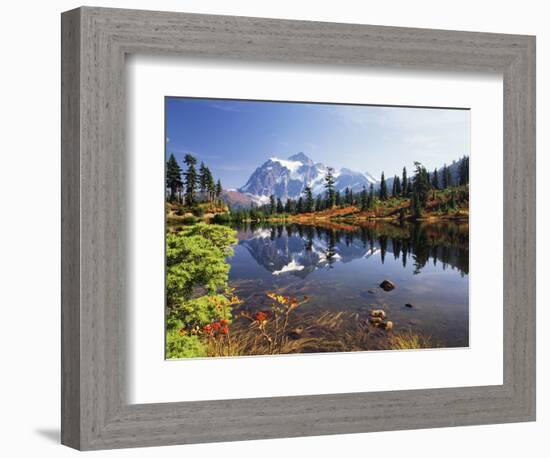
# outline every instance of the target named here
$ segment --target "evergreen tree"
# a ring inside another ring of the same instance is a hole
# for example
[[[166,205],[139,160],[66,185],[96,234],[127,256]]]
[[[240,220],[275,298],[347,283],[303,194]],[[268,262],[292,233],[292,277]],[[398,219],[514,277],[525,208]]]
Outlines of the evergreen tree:
[[[219,200],[221,197],[223,190],[222,186],[221,181],[219,178],[216,184],[215,193],[217,199]]]
[[[284,212],[288,214],[292,213],[291,212],[291,208],[290,203],[291,199],[289,198],[288,198],[285,203],[284,206]]]
[[[395,189],[394,196],[398,197],[399,196],[402,194],[401,183],[399,176],[396,175],[394,179],[394,185]]]
[[[199,186],[199,190],[203,198],[206,198],[207,192],[208,180],[207,173],[207,169],[204,163],[205,162],[201,162],[199,169],[199,180],[198,178]]]
[[[296,210],[297,213],[303,213],[304,211],[304,202],[302,197],[300,196],[297,203]]]
[[[180,192],[183,185],[181,174],[182,171],[174,155],[171,153],[166,165],[166,186],[170,191],[170,200],[171,202],[175,201],[177,193]]]
[[[341,196],[339,191],[337,191],[336,190],[334,199],[334,203],[336,206],[340,206],[341,204]]]
[[[282,214],[284,211],[284,207],[280,198],[277,198],[276,210],[278,214]]]
[[[323,208],[323,203],[321,195],[317,195],[315,202],[315,211],[321,211]]]
[[[353,205],[354,203],[354,196],[353,191],[354,190],[350,189],[349,194],[349,205]]]
[[[207,196],[209,201],[211,201],[214,199],[216,188],[215,182],[212,174],[209,168],[207,166],[206,169],[206,182]]]
[[[412,208],[412,212],[415,218],[419,218],[423,216],[422,206],[420,202],[419,196],[417,193],[413,192],[412,203],[411,201]]]
[[[469,157],[465,156],[461,159],[459,166],[459,185],[463,186],[468,184],[469,182]]]
[[[364,185],[360,194],[360,206],[362,211],[364,211],[367,209],[368,205],[368,195],[367,190],[365,186]]]
[[[443,171],[443,189],[446,189],[452,186],[452,180],[450,171],[449,166],[448,168],[446,164],[444,164]]]
[[[184,158],[184,162],[188,168],[184,174],[185,178],[185,202],[187,206],[194,206],[196,203],[196,195],[197,177],[197,173],[195,167],[196,163],[196,159],[190,154],[186,154]]]
[[[311,187],[310,186],[306,186],[303,193],[304,195],[305,203],[304,201],[305,211],[308,212],[313,212],[315,209],[315,205]]]
[[[380,188],[379,193],[379,197],[381,201],[382,201],[386,200],[388,196],[387,192],[387,188],[385,179],[384,172],[382,172],[381,177]]]
[[[435,168],[433,173],[432,176],[432,187],[435,189],[439,189],[439,178],[437,168]]]
[[[402,177],[402,181],[401,185],[402,187],[402,191],[403,197],[406,197],[408,193],[408,189],[409,185],[407,177],[407,174],[406,167],[403,167]]]
[[[333,174],[333,168],[328,167],[325,177],[325,184],[326,194],[327,208],[332,208],[335,204],[335,190],[334,188],[335,182]]]
[[[429,175],[425,167],[422,166],[419,162],[415,162],[415,175],[413,179],[413,196],[416,200],[414,204],[423,208],[425,207],[428,200],[429,191],[431,187]]]
[[[268,207],[269,214],[274,214],[276,210],[276,203],[275,196],[272,194],[269,199],[270,200],[269,205],[269,209]]]

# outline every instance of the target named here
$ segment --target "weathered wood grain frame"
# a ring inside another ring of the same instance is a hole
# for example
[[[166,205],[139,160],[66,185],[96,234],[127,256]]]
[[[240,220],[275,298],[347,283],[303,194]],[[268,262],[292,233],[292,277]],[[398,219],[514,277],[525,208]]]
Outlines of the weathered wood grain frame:
[[[281,20],[83,7],[62,14],[62,443],[81,450],[286,437],[479,424],[530,421],[535,419],[535,37],[526,36]],[[504,385],[420,390],[138,405],[128,405],[125,394],[125,314],[127,273],[125,229],[126,225],[125,55],[136,53],[174,54],[179,56],[298,63],[498,72],[504,77]]]

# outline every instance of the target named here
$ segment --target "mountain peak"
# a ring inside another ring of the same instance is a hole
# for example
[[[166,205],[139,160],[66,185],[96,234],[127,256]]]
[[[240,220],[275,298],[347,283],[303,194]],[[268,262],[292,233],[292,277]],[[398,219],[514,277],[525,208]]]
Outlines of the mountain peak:
[[[313,164],[313,161],[306,155],[302,152],[293,155],[287,158],[291,161],[296,161],[300,162],[304,164],[311,165]]]

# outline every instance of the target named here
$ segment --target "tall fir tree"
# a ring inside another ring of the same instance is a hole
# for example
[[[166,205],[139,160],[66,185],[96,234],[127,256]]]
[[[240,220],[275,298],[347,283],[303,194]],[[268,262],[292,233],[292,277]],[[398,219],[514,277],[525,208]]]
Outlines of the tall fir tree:
[[[170,196],[169,198],[171,202],[175,202],[177,194],[181,191],[183,184],[181,176],[182,171],[174,155],[171,153],[166,165],[166,186],[170,191]]]
[[[459,166],[459,185],[463,186],[469,184],[469,157],[465,156],[461,159]]]
[[[219,178],[216,184],[215,193],[216,199],[220,200],[223,190],[222,186],[221,181]]]
[[[195,167],[196,163],[196,159],[190,154],[186,154],[184,158],[184,163],[186,164],[187,168],[184,174],[185,178],[185,204],[191,207],[195,205],[197,201],[196,198],[197,174]]]
[[[412,213],[415,218],[419,218],[423,216],[423,211],[419,196],[417,193],[413,191],[413,195],[411,205],[412,209]]]
[[[204,163],[205,162],[201,162],[199,169],[199,176],[198,180],[199,186],[199,190],[203,198],[207,198],[207,186],[208,184],[207,169]]]
[[[439,189],[439,177],[437,167],[432,174],[432,187],[435,189]]]
[[[325,181],[326,198],[327,204],[327,208],[332,208],[335,204],[335,192],[334,185],[335,187],[335,182],[333,174],[333,168],[329,167],[328,168],[324,179]]]
[[[323,201],[321,195],[317,195],[316,199],[315,200],[315,211],[322,211],[323,209]]]
[[[284,211],[284,207],[280,198],[277,198],[276,211],[278,214],[282,214]]]
[[[313,196],[312,189],[310,186],[306,186],[303,193],[304,195],[305,202],[304,203],[306,212],[313,212],[315,209],[315,205]]]
[[[422,208],[426,206],[431,185],[428,172],[419,162],[415,162],[415,174],[413,178],[413,188],[414,206]]]
[[[334,199],[334,203],[336,206],[340,206],[342,202],[341,201],[341,195],[339,191],[336,191],[335,194]]]
[[[304,211],[304,202],[302,197],[300,196],[297,202],[296,208],[296,212],[299,213],[303,213]]]
[[[394,193],[396,197],[397,197],[401,196],[402,192],[401,185],[401,181],[399,177],[399,176],[396,175],[394,179],[395,193]]]
[[[387,199],[388,195],[387,191],[387,187],[385,179],[384,172],[382,172],[381,177],[379,193],[379,197],[381,201],[383,201]]]
[[[409,183],[408,183],[406,167],[403,167],[402,176],[402,183],[401,181],[402,191],[403,197],[406,197],[408,193],[408,187]]]
[[[443,189],[446,189],[452,186],[452,180],[451,173],[449,168],[445,163],[443,169],[442,175],[443,173]]]
[[[269,214],[274,214],[276,211],[276,200],[274,195],[272,194],[269,199],[269,209],[268,207]]]
[[[206,184],[208,200],[211,201],[214,199],[216,186],[215,183],[213,176],[209,168],[207,166],[206,171],[206,178],[207,186]]]
[[[360,194],[360,202],[361,210],[364,211],[367,209],[368,203],[368,194],[367,190],[365,186],[364,185]]]
[[[285,203],[284,208],[285,213],[290,214],[291,214],[291,200],[292,199],[288,198]]]

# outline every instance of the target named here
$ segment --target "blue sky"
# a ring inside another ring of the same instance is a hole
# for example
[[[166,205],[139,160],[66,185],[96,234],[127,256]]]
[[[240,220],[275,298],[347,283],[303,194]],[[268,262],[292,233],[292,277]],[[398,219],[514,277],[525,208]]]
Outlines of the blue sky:
[[[363,172],[367,171],[378,178],[383,170],[387,177],[400,174],[403,166],[412,171],[414,161],[419,161],[430,170],[470,153],[470,111],[464,110],[317,104],[177,98],[167,97],[166,102],[166,153],[173,153],[180,162],[186,153],[191,153],[210,167],[216,179],[220,178],[225,188],[237,188],[245,184],[251,173],[273,155],[283,159],[302,151],[314,161],[338,168],[344,167]]]

